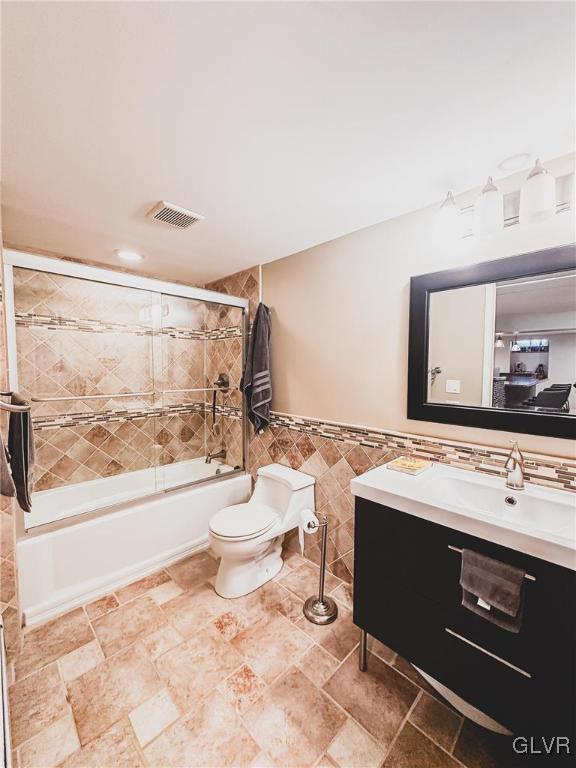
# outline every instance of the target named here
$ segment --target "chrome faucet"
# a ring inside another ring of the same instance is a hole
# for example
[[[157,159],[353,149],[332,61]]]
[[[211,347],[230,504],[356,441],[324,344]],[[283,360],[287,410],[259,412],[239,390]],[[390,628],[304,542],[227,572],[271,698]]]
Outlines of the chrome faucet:
[[[506,487],[513,490],[520,490],[524,489],[524,458],[519,448],[517,441],[513,441],[513,446],[505,463],[504,467],[507,472],[506,481]]]
[[[226,459],[226,450],[223,448],[217,452],[213,453],[208,453],[205,459],[205,463],[209,464],[211,463],[213,459],[217,459],[219,458]]]

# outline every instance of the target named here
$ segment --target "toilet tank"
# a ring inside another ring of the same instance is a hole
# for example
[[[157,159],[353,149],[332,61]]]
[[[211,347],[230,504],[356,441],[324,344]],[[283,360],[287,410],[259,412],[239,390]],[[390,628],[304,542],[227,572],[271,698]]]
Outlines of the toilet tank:
[[[272,464],[259,468],[253,498],[255,502],[268,505],[275,509],[282,518],[287,514],[298,514],[303,509],[309,509],[314,510],[314,488],[315,478],[309,475],[279,464]]]

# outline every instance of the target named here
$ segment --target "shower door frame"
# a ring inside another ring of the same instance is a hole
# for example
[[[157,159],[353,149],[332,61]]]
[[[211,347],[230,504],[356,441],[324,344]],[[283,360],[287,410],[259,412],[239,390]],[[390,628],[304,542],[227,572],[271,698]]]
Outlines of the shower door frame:
[[[143,290],[163,296],[174,296],[238,308],[242,310],[241,328],[242,332],[242,370],[245,363],[249,329],[249,300],[189,285],[169,282],[125,272],[7,248],[3,250],[3,284],[6,343],[9,389],[18,392],[18,378],[15,304],[13,271],[14,267],[61,275],[101,283]],[[241,423],[242,435],[243,467],[222,474],[188,482],[166,489],[158,489],[147,498],[160,496],[194,486],[221,481],[247,472],[248,450],[247,414],[245,402],[242,397]],[[121,509],[131,504],[142,502],[141,496],[136,498],[112,504],[26,529],[24,535],[33,536]]]

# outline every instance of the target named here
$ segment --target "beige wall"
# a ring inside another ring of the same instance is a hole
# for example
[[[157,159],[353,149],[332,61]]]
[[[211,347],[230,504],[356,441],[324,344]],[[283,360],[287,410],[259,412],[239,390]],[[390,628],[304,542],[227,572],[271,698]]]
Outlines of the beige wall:
[[[429,402],[444,403],[458,403],[468,405],[481,405],[482,401],[485,306],[486,287],[482,285],[435,293],[430,298],[429,367],[441,367],[441,372],[435,378],[433,384],[429,378]],[[458,380],[460,384],[460,393],[447,393],[446,388],[447,380]]]
[[[434,231],[436,205],[362,230],[263,266],[263,300],[272,307],[274,340],[272,362],[274,389],[273,410],[310,417],[497,446],[507,445],[509,440],[518,436],[525,450],[569,457],[573,452],[571,441],[407,420],[406,413],[409,284],[410,276],[575,242],[574,216],[567,212],[539,225],[509,227],[490,240],[464,238],[449,246],[438,243]],[[574,171],[574,155],[546,164],[558,177]],[[525,172],[500,182],[504,192],[520,188]],[[457,198],[461,206],[472,202],[478,190]]]

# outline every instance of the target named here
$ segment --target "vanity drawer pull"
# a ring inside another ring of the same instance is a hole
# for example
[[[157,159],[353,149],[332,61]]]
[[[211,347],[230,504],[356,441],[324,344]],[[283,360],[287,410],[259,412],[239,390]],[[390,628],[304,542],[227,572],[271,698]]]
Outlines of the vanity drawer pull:
[[[462,554],[463,550],[460,548],[450,545],[448,545],[448,549],[457,553]],[[536,580],[537,579],[533,576],[529,574],[525,574],[524,578],[531,581],[535,582]]]
[[[452,636],[476,649],[515,671],[531,680],[532,675],[524,670],[514,665],[506,660],[491,652],[450,629],[445,626],[445,631]]]

